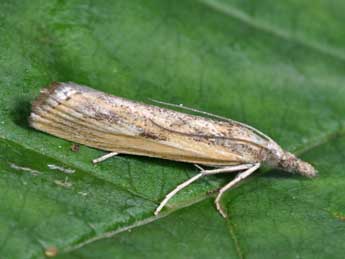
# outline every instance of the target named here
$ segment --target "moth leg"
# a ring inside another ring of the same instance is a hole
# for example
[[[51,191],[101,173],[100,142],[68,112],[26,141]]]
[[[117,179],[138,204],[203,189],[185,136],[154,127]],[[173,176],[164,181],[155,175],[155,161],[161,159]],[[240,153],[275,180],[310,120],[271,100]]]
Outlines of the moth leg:
[[[245,170],[250,168],[254,166],[256,164],[240,164],[242,165],[228,166],[227,166],[215,169],[207,170],[203,170],[204,175],[208,175],[222,173],[238,171]]]
[[[193,165],[201,171],[205,171],[205,169],[199,165],[197,164],[195,164]]]
[[[238,171],[248,169],[254,166],[256,164],[245,164],[234,167],[235,166],[231,167],[230,165],[231,171],[227,170],[229,169],[229,166],[221,168],[209,170],[204,170],[205,175],[215,174],[219,173],[232,172],[236,170],[232,170],[235,168],[237,169],[236,171]],[[207,194],[211,195],[212,194],[217,193],[219,192],[221,188],[216,188],[218,189],[212,190],[207,192]]]
[[[181,190],[189,185],[193,182],[200,178],[204,175],[203,173],[199,173],[176,187],[175,189],[166,195],[164,199],[156,209],[154,213],[154,215],[158,215],[159,213],[162,209],[173,196]]]
[[[160,214],[159,213],[172,197],[180,191],[195,181],[203,176],[208,175],[221,173],[237,171],[244,170],[253,167],[253,164],[244,164],[242,165],[228,166],[216,169],[208,170],[203,170],[198,174],[187,180],[179,185],[173,190],[169,193],[168,193],[160,204],[156,209],[154,213],[156,215]]]
[[[105,160],[114,156],[118,155],[118,153],[116,152],[111,152],[107,154],[100,157],[96,159],[93,159],[92,162],[94,164],[101,162]]]
[[[227,217],[227,215],[224,211],[220,203],[221,198],[223,194],[241,181],[249,176],[260,167],[261,164],[260,163],[256,163],[250,168],[240,173],[230,182],[220,189],[217,196],[215,200],[215,204],[217,209],[221,215],[225,218]]]

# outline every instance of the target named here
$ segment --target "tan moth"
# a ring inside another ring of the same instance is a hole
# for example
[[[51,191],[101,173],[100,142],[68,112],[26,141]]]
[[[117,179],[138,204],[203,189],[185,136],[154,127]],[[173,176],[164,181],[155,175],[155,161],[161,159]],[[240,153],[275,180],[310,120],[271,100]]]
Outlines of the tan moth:
[[[71,141],[110,152],[104,156],[92,161],[96,163],[118,154],[129,154],[153,157],[191,163],[195,164],[199,168],[200,172],[171,191],[156,209],[156,216],[166,204],[176,193],[203,176],[222,173],[239,172],[235,178],[219,190],[215,200],[216,207],[223,217],[227,217],[220,203],[220,199],[225,192],[250,175],[262,165],[268,166],[310,177],[316,176],[316,171],[310,164],[299,159],[292,154],[284,150],[272,139],[251,126],[229,119],[185,107],[182,108],[215,117],[209,118],[187,114],[110,95],[72,82],[66,83],[52,83],[48,89],[43,89],[40,96],[33,103],[30,118],[30,125],[34,128]],[[200,166],[207,166],[211,168],[206,170]],[[157,102],[163,104],[167,103]]]

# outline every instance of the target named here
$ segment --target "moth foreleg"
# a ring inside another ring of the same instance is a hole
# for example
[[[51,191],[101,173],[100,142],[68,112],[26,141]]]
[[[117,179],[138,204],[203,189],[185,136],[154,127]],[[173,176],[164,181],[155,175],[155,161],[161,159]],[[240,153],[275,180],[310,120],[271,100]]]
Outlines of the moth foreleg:
[[[186,187],[195,181],[203,176],[208,175],[221,173],[238,171],[247,169],[253,167],[253,164],[244,164],[242,165],[228,166],[220,168],[208,170],[203,170],[198,174],[187,180],[179,185],[173,190],[165,196],[164,200],[162,201],[153,214],[157,215],[173,196]]]
[[[254,166],[256,164],[240,164],[242,165],[227,166],[215,169],[205,170],[201,171],[206,175],[218,174],[221,173],[234,172],[248,169]]]
[[[199,173],[176,187],[175,189],[166,195],[164,199],[156,209],[154,213],[156,215],[160,214],[159,213],[162,209],[173,196],[181,190],[189,185],[193,182],[202,177],[203,175],[203,173]]]
[[[253,165],[248,169],[247,170],[240,173],[230,182],[220,189],[217,196],[215,200],[215,204],[217,209],[221,215],[225,218],[227,217],[227,215],[224,211],[220,203],[221,198],[222,196],[225,192],[233,187],[241,181],[249,176],[259,168],[261,164],[259,163],[257,163]]]
[[[204,171],[205,169],[199,165],[197,164],[195,164],[193,165],[201,171]]]
[[[118,155],[118,153],[116,152],[111,152],[98,158],[92,160],[92,163],[95,164],[103,161],[114,156]]]

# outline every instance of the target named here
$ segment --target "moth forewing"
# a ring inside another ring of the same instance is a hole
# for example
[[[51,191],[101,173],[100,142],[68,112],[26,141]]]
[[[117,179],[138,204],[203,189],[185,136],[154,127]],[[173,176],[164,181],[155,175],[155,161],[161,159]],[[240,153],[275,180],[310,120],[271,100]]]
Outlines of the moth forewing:
[[[70,83],[53,83],[49,89],[43,90],[32,106],[32,112],[30,116],[30,125],[37,129],[71,141],[111,152],[111,154],[93,161],[98,162],[119,153],[131,154],[154,157],[215,167],[221,167],[213,170],[202,170],[199,177],[195,176],[171,192],[156,210],[157,214],[172,196],[189,184],[202,176],[214,173],[240,171],[239,176],[221,190],[216,200],[218,209],[224,217],[225,213],[220,206],[219,200],[222,193],[253,172],[263,163],[292,172],[296,172],[308,176],[314,176],[317,171],[309,164],[300,160],[291,154],[282,150],[279,145],[270,138],[256,129],[245,124],[220,117],[214,119],[197,116],[129,100],[120,97],[112,96],[88,87],[69,82]],[[210,113],[200,112],[209,115]]]
[[[176,112],[153,106],[127,100],[119,97],[109,96],[86,87],[82,87],[72,84],[62,84],[54,90],[43,91],[39,104],[34,104],[33,113],[31,117],[31,123],[33,127],[73,141],[105,150],[123,153],[152,156],[173,160],[210,165],[222,165],[237,164],[252,161],[254,152],[250,153],[249,147],[245,148],[244,144],[249,141],[253,142],[252,150],[259,148],[253,145],[266,145],[265,141],[257,137],[249,131],[243,134],[235,124],[215,121],[201,117]],[[238,147],[229,150],[229,146]],[[242,139],[235,137],[241,135]],[[229,134],[233,135],[229,139]]]

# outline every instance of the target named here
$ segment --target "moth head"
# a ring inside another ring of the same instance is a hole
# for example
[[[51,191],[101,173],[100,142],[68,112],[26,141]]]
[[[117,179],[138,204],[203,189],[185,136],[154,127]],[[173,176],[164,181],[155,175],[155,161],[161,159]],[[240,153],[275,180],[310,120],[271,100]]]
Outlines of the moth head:
[[[294,155],[288,152],[284,152],[279,163],[279,168],[285,171],[293,173],[297,173],[307,177],[315,177],[317,174],[317,170],[310,164],[298,158]]]

